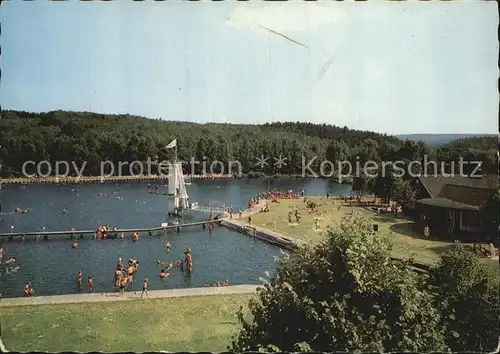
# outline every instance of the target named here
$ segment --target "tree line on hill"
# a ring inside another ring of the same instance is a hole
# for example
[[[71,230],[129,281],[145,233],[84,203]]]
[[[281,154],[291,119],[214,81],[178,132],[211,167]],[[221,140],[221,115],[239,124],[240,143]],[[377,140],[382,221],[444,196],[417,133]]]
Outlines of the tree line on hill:
[[[327,239],[317,246],[304,246],[295,254],[281,261],[275,277],[266,279],[256,299],[251,300],[246,311],[242,308],[238,314],[242,329],[234,338],[230,350],[234,352],[257,351],[266,352],[495,352],[499,339],[498,319],[500,315],[498,269],[494,273],[463,245],[455,245],[442,255],[439,264],[425,274],[417,273],[411,266],[411,262],[391,259],[391,243],[388,236],[374,232],[368,220],[354,216],[346,217],[338,228],[329,231]]]
[[[281,122],[256,125],[209,123],[201,124],[145,118],[128,115],[110,115],[82,112],[55,111],[43,113],[36,113],[17,111],[3,111],[0,121],[0,156],[3,165],[1,177],[20,176],[24,161],[73,161],[80,166],[86,160],[85,174],[90,175],[99,175],[102,161],[140,161],[145,162],[157,155],[160,161],[172,159],[172,150],[165,148],[173,139],[177,139],[178,158],[188,162],[193,158],[197,161],[207,160],[207,167],[214,159],[224,164],[224,171],[214,164],[214,173],[228,173],[230,161],[240,161],[242,173],[251,175],[300,174],[304,171],[304,165],[310,166],[312,171],[320,171],[321,163],[326,160],[331,161],[335,166],[341,161],[363,164],[367,161],[421,161],[425,155],[430,160],[442,161],[449,164],[462,156],[466,159],[483,162],[483,172],[496,172],[496,139],[491,137],[466,139],[453,142],[434,150],[427,147],[423,142],[402,141],[393,136],[323,124]],[[272,157],[286,157],[285,164],[280,168],[274,166]],[[257,158],[271,156],[263,170],[257,164]],[[194,173],[203,172],[203,164],[196,164]],[[232,172],[238,172],[238,165],[232,165]]]

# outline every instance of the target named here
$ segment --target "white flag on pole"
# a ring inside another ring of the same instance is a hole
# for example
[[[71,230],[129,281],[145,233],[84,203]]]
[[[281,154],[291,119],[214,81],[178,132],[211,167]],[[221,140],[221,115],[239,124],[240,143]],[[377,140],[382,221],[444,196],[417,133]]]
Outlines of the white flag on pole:
[[[176,147],[176,139],[175,139],[170,143],[165,147],[168,149]]]

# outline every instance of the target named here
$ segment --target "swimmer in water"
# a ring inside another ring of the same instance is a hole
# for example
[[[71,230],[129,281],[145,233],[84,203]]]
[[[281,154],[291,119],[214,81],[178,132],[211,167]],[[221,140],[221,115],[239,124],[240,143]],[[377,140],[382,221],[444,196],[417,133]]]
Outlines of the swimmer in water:
[[[6,269],[6,273],[4,274],[11,274],[16,273],[19,269],[20,267],[18,266],[16,267],[11,267]]]
[[[163,269],[161,269],[160,274],[160,278],[164,279],[168,277],[170,274],[169,272]]]
[[[67,212],[67,210],[66,209],[62,209],[62,214],[66,214]]]
[[[171,250],[171,244],[170,240],[167,240],[166,245],[166,250],[169,251]]]
[[[181,260],[177,262],[176,265],[179,269],[180,268],[181,271],[185,270],[184,269],[184,260]]]

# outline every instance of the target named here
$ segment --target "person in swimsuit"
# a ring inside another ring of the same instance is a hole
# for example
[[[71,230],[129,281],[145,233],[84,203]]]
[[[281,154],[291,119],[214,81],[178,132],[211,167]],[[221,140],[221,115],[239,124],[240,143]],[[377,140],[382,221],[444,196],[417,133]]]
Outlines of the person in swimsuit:
[[[0,243],[0,262],[1,264],[4,254],[5,256],[5,251]]]
[[[77,274],[77,284],[80,288],[82,286],[83,274],[81,270],[79,270]]]
[[[185,260],[187,272],[190,273],[192,272],[192,260],[191,249],[189,248],[187,248],[185,252]]]
[[[141,299],[142,299],[144,294],[146,294],[146,295],[149,300],[148,289],[148,279],[146,278],[143,283],[143,286],[141,295]]]
[[[135,269],[132,265],[130,267],[129,265],[127,277],[129,279],[129,283],[132,284],[133,282],[133,277]]]
[[[92,292],[93,290],[93,282],[92,277],[89,276],[88,279],[88,286],[89,292]]]
[[[122,274],[121,270],[117,269],[115,272],[114,280],[115,288],[119,288],[119,284],[121,280],[122,276]]]
[[[160,274],[160,278],[164,279],[168,277],[170,274],[169,272],[164,270],[165,269],[161,269]]]
[[[127,278],[125,277],[121,277],[119,281],[119,295],[120,297],[124,297],[124,295],[125,287],[127,283]]]
[[[26,285],[25,283],[24,292],[25,296],[31,296],[34,292],[34,291],[32,287],[30,282],[29,281]]]
[[[181,260],[176,262],[176,267],[178,267],[182,272],[183,270],[184,265],[184,261],[182,258]]]
[[[167,252],[171,250],[171,245],[170,240],[167,240],[166,244],[166,248]]]

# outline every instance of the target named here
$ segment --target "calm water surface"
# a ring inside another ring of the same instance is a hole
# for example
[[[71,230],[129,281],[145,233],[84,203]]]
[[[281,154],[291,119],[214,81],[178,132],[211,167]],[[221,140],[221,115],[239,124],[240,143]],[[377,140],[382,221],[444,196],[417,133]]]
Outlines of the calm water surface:
[[[140,290],[142,278],[148,277],[151,289],[195,287],[228,279],[230,284],[257,284],[266,271],[273,273],[275,268],[275,259],[281,255],[281,250],[223,227],[216,227],[212,233],[199,227],[191,227],[182,230],[179,234],[171,231],[165,236],[143,234],[138,242],[114,240],[97,240],[89,239],[79,240],[80,249],[72,249],[69,237],[36,241],[32,240],[3,242],[7,258],[15,257],[20,268],[17,273],[0,275],[0,292],[4,297],[21,296],[24,284],[30,280],[38,295],[66,294],[79,292],[75,285],[76,272],[81,269],[85,278],[92,275],[95,292],[113,292],[113,273],[117,257],[137,259],[140,264],[135,283],[130,290]],[[102,223],[123,228],[139,228],[155,227],[168,220],[167,213],[171,208],[172,199],[166,196],[147,193],[147,182],[126,184],[106,184],[9,186],[0,192],[2,207],[3,227],[1,232],[6,233],[14,226],[14,232],[24,232],[40,230],[44,227],[48,231],[75,229],[94,229]],[[299,192],[303,187],[308,195],[324,195],[328,190],[331,194],[350,193],[350,186],[337,184],[322,180],[239,180],[235,181],[197,181],[187,187],[191,199],[203,206],[227,204],[244,210],[249,198],[268,189],[292,189]],[[170,277],[164,280],[159,278],[160,267],[156,266],[156,260],[173,261],[180,260],[186,247],[191,247],[193,258],[193,273],[189,278],[175,268]],[[193,211],[180,222],[203,220],[208,219],[208,212]],[[17,207],[28,208],[30,213],[24,214],[11,212]],[[164,246],[167,239],[171,240],[172,252],[166,253]],[[167,192],[167,187],[161,186],[161,192]],[[63,214],[61,209],[66,209],[67,213]]]

